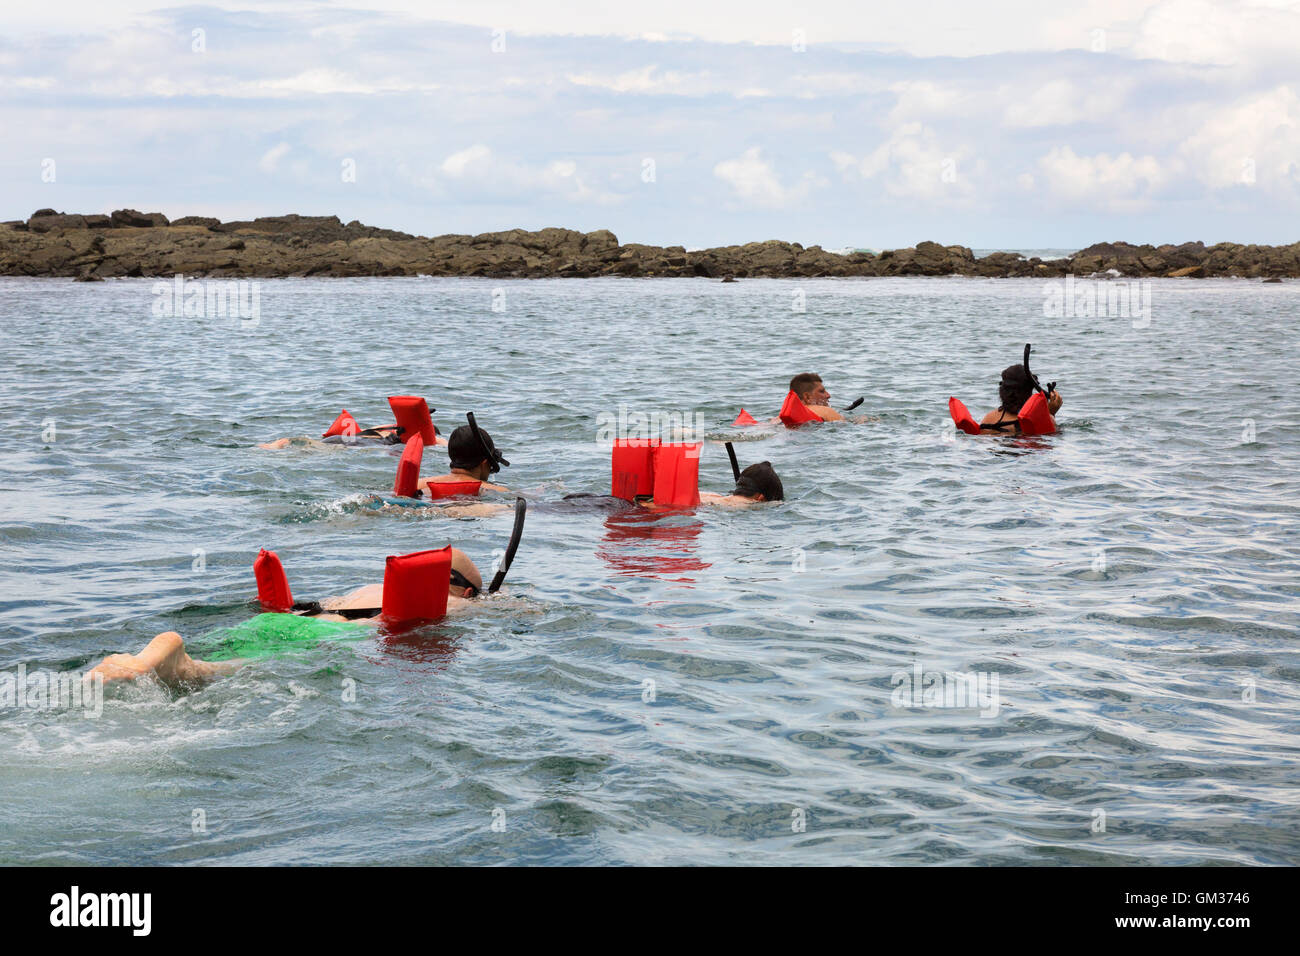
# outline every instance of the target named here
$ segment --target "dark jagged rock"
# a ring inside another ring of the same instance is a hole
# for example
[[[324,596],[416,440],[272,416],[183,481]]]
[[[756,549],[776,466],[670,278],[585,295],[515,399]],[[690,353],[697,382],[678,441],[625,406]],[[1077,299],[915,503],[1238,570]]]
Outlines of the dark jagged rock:
[[[223,223],[212,217],[186,216],[169,223],[164,215],[121,208],[108,216],[67,214],[45,207],[25,221],[0,222],[0,274],[85,277],[193,275],[217,278],[296,276],[480,276],[496,278],[573,277],[703,277],[707,278],[928,276],[1041,277],[1116,275],[1131,277],[1239,276],[1266,279],[1300,276],[1300,243],[1277,247],[1223,243],[1208,247],[1200,242],[1156,246],[1113,242],[1094,244],[1065,260],[1045,261],[1002,251],[977,259],[969,247],[924,241],[912,248],[841,254],[776,239],[700,250],[622,243],[608,229],[586,233],[562,228],[518,229],[473,235],[451,234],[425,238],[328,216],[283,215]]]
[[[162,213],[154,213],[144,214],[132,209],[122,209],[111,212],[110,219],[114,227],[132,227],[141,228],[164,227],[169,226],[169,220]]]
[[[171,226],[182,227],[195,226],[215,229],[221,225],[220,220],[214,217],[186,216],[172,221]]]

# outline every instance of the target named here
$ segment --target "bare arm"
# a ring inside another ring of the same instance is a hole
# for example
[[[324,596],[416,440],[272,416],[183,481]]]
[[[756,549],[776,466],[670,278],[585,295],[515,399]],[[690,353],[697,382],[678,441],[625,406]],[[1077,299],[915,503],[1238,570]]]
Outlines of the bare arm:
[[[837,411],[829,406],[819,405],[807,406],[809,411],[817,415],[824,421],[844,421],[843,416]]]

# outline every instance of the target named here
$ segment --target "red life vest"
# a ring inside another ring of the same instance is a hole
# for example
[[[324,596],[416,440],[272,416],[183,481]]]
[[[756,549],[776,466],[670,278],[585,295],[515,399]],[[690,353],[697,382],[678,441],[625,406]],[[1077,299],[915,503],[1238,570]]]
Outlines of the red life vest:
[[[617,439],[614,444],[612,452],[612,474],[611,495],[631,501],[637,496],[653,494],[655,478],[654,465],[654,452],[659,440],[643,439]]]
[[[322,435],[322,438],[341,435],[356,436],[361,429],[357,421],[345,408]]]
[[[1023,405],[1018,415],[1021,434],[1029,436],[1054,434],[1056,430],[1054,420],[1050,412],[1047,400],[1043,393],[1035,392]]]
[[[259,600],[265,610],[276,612],[290,611],[294,603],[290,588],[280,560],[275,552],[261,549],[254,563],[254,571],[257,583]]]
[[[700,504],[698,484],[699,461],[702,443],[663,444],[653,449],[654,503],[663,506],[685,508],[692,508]]]
[[[808,408],[794,392],[790,391],[787,395],[779,413],[780,419],[787,428],[794,428],[810,422],[822,422],[821,418],[812,412]]]
[[[433,447],[436,443],[436,430],[432,422],[427,403],[423,398],[415,396],[390,396],[388,400],[398,426],[404,429],[398,438],[403,442],[408,442],[413,435],[419,434],[426,446]]]
[[[475,480],[461,480],[459,481],[429,481],[424,487],[425,494],[431,499],[439,499],[463,496],[476,496],[480,494],[482,482]]]
[[[1047,435],[1055,433],[1056,429],[1046,398],[1042,393],[1035,392],[1023,405],[1017,417],[1019,434],[1025,436]],[[966,406],[954,397],[950,397],[949,402],[950,415],[959,429],[968,434],[975,435],[981,434],[980,424],[976,422]],[[986,434],[999,434],[997,430],[990,429]]]
[[[633,501],[637,496],[652,496],[656,504],[672,507],[696,507],[699,503],[698,474],[701,443],[663,443],[656,439],[622,439],[615,442],[612,451],[612,472],[611,495]]]
[[[393,491],[394,495],[400,497],[416,497],[419,493],[419,474],[424,446],[421,436],[416,432],[406,444],[398,464]]]
[[[954,397],[950,397],[949,402],[950,415],[959,429],[968,434],[976,435],[980,433],[979,425],[974,419],[966,406],[959,400]]]
[[[732,424],[733,427],[749,426],[759,424],[743,407],[736,419]]]
[[[446,615],[451,565],[451,550],[449,546],[441,549],[421,551],[401,556],[389,556],[386,561],[383,585],[382,616],[392,623],[439,619]]]

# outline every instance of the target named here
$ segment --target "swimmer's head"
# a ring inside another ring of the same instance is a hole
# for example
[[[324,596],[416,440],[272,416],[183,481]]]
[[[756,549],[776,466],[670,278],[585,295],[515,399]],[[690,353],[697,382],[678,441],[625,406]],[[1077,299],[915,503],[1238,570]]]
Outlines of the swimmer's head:
[[[483,591],[483,582],[480,572],[469,557],[463,552],[453,547],[451,551],[452,560],[451,564],[452,578],[448,588],[450,596],[467,598],[476,596]],[[457,580],[458,574],[461,580]]]
[[[1023,364],[1015,364],[1003,370],[999,387],[1000,409],[1010,414],[1016,414],[1033,393],[1034,385]]]
[[[800,373],[792,378],[788,389],[795,393],[805,405],[829,405],[830,396],[822,381],[821,377],[815,373]]]
[[[473,474],[477,480],[486,481],[491,473],[500,468],[496,463],[503,460],[488,432],[480,427],[477,435],[467,423],[455,429],[449,437],[447,445],[451,468]],[[482,444],[478,439],[482,436]]]
[[[769,461],[765,461],[748,466],[741,473],[731,494],[757,501],[782,501],[784,497],[782,482]]]

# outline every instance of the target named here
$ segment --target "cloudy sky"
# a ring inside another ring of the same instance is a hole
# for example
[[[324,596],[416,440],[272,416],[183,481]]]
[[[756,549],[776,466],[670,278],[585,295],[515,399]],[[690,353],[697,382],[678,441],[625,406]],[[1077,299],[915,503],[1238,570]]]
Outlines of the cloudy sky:
[[[168,7],[141,0],[4,4],[0,24],[0,219],[25,218],[37,207],[92,213],[118,208],[238,218],[285,213],[328,214],[426,235],[523,227],[611,228],[621,240],[695,247],[778,237],[827,247],[895,247],[929,239],[981,248],[1079,247],[1101,240],[1292,242],[1300,235],[1300,0],[1080,0],[1057,10],[1039,0],[919,0],[910,4],[823,0],[808,12],[789,2],[522,0],[265,0]]]

